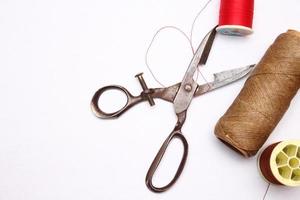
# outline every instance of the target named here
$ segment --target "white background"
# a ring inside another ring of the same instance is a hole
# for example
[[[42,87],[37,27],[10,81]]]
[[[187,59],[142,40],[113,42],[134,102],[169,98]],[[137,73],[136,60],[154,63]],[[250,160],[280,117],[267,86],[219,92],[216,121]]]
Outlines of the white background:
[[[145,52],[156,30],[165,25],[176,25],[189,34],[194,17],[204,4],[205,0],[150,0],[146,1],[136,0],[48,0],[0,0],[0,181],[0,200],[53,200],[162,199],[204,199],[261,200],[268,184],[259,175],[256,164],[256,156],[246,160],[222,144],[215,138],[213,130],[217,121],[227,109],[243,86],[243,80],[195,99],[191,104],[183,131],[189,143],[189,157],[185,168],[178,182],[168,192],[157,194],[150,192],[143,183],[148,168],[163,141],[174,127],[176,120],[172,105],[156,99],[156,106],[151,107],[146,103],[141,103],[116,120],[102,120],[93,116],[89,106],[92,95],[98,88],[110,84],[119,84],[124,86],[136,95],[142,90],[133,75],[143,71],[149,88],[159,86],[152,78],[144,63]],[[215,72],[258,62],[268,47],[279,34],[289,29],[300,29],[300,0],[257,0],[255,5],[254,26],[254,34],[241,38],[218,35],[209,59],[203,72],[208,79]],[[188,43],[182,35],[173,31],[167,31],[158,36],[149,53],[149,63],[160,81],[167,85],[179,82],[183,75],[192,56]],[[299,138],[300,128],[299,120],[300,98],[299,93],[294,99],[289,109],[264,146],[280,140]],[[193,44],[196,48],[204,34],[217,23],[219,4],[219,0],[214,0],[197,20],[194,32]],[[179,144],[175,142],[171,147],[154,181],[157,184],[167,183],[175,169],[180,153]],[[299,200],[300,189],[275,186],[271,185],[266,200]],[[120,97],[113,94],[105,96],[102,103],[112,109],[115,102],[120,103]]]

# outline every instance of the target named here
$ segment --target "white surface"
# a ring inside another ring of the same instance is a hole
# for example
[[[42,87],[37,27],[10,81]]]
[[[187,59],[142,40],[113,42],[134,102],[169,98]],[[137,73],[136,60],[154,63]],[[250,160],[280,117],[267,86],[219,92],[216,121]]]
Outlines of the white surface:
[[[110,84],[121,84],[137,95],[142,90],[133,75],[144,70],[148,87],[158,87],[144,65],[144,53],[153,35],[158,28],[165,25],[174,25],[180,27],[189,34],[193,19],[205,2],[197,0],[182,1],[176,0],[149,1],[129,0],[81,0],[26,1],[16,0],[0,0],[0,89],[1,93],[0,116],[0,200],[29,200],[138,199],[204,199],[261,200],[267,185],[259,175],[256,166],[256,157],[245,159],[219,142],[213,134],[214,125],[232,102],[242,87],[244,80],[196,99],[192,102],[183,131],[189,143],[189,157],[183,173],[173,188],[163,194],[154,194],[147,189],[144,183],[145,174],[153,158],[161,144],[173,128],[176,120],[171,104],[157,100],[155,107],[151,107],[145,102],[129,111],[117,120],[100,120],[92,115],[89,105],[93,93],[100,87]],[[300,1],[296,0],[284,1],[256,0],[253,34],[245,38],[218,36],[205,69],[206,75],[223,70],[257,62],[278,34],[291,28],[300,30]],[[191,58],[192,54],[185,39],[179,33],[170,31],[160,34],[149,54],[150,64],[160,80],[167,85],[180,81]],[[288,111],[265,145],[281,140],[299,138],[300,125],[299,120],[300,98],[299,93],[294,99]],[[217,23],[219,0],[213,0],[196,23],[193,44],[196,47],[207,30]],[[300,189],[271,186],[266,200],[299,200]],[[155,179],[157,183],[166,182],[175,168],[177,154],[171,154]],[[179,153],[175,148],[171,148],[172,153]],[[110,98],[111,105],[116,99]]]

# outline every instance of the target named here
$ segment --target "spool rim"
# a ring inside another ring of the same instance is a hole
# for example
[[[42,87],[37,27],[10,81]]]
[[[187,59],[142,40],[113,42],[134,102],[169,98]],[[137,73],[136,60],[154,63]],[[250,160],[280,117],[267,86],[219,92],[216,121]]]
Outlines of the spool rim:
[[[300,140],[290,140],[281,142],[277,145],[276,145],[271,154],[270,161],[269,160],[271,171],[274,176],[280,183],[284,185],[289,186],[295,187],[296,186],[300,186],[300,180],[296,180],[296,181],[291,179],[293,171],[293,170],[298,169],[296,170],[300,169],[300,166],[297,167],[299,168],[291,168],[289,165],[288,161],[293,158],[297,156],[297,152],[300,151]],[[281,153],[283,154],[284,149],[289,146],[296,146],[295,155],[292,156],[286,155],[287,159],[287,163],[279,165],[276,161],[276,159]],[[284,178],[281,173],[280,175],[279,168],[285,168],[283,167],[288,167],[290,171],[290,173],[289,178]]]
[[[226,29],[231,30],[239,30],[239,33],[241,33],[241,35],[249,35],[253,33],[253,29],[249,27],[241,25],[220,25],[215,29],[219,32],[223,32],[221,31]]]

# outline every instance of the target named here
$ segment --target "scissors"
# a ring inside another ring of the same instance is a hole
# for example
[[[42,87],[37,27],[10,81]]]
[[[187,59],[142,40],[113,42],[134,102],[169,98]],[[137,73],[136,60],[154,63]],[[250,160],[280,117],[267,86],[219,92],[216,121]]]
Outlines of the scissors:
[[[104,119],[116,118],[135,105],[144,101],[148,101],[151,106],[155,105],[154,99],[157,98],[173,103],[176,116],[177,116],[177,122],[174,129],[165,140],[155,157],[147,173],[145,182],[149,189],[154,192],[163,192],[170,188],[178,179],[184,167],[188,153],[188,142],[182,133],[181,129],[186,119],[187,110],[193,98],[231,83],[242,78],[250,72],[255,65],[251,65],[244,67],[225,71],[214,74],[214,81],[199,86],[193,77],[199,65],[204,65],[206,62],[214,40],[216,35],[216,31],[214,27],[204,38],[197,49],[181,82],[166,88],[148,88],[142,74],[136,75],[141,85],[143,90],[139,96],[134,96],[124,87],[116,85],[111,85],[100,88],[94,95],[91,102],[91,108],[94,114],[98,117]],[[182,142],[184,151],[178,168],[172,180],[167,185],[160,187],[153,186],[152,180],[153,176],[171,141],[176,138]],[[115,89],[124,92],[127,97],[127,102],[123,108],[115,112],[109,113],[104,112],[99,108],[98,101],[101,96],[105,91]]]

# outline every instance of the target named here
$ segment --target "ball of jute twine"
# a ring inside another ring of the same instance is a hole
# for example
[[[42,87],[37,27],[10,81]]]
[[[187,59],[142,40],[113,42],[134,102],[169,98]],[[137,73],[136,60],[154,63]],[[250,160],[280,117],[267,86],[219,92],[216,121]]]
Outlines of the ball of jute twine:
[[[282,117],[288,108],[291,101],[297,92],[300,86],[300,32],[290,30],[285,33],[281,34],[269,48],[250,76],[247,80],[243,88],[233,103],[224,115],[219,120],[215,128],[215,135],[226,144],[246,157],[254,156],[267,139]]]

